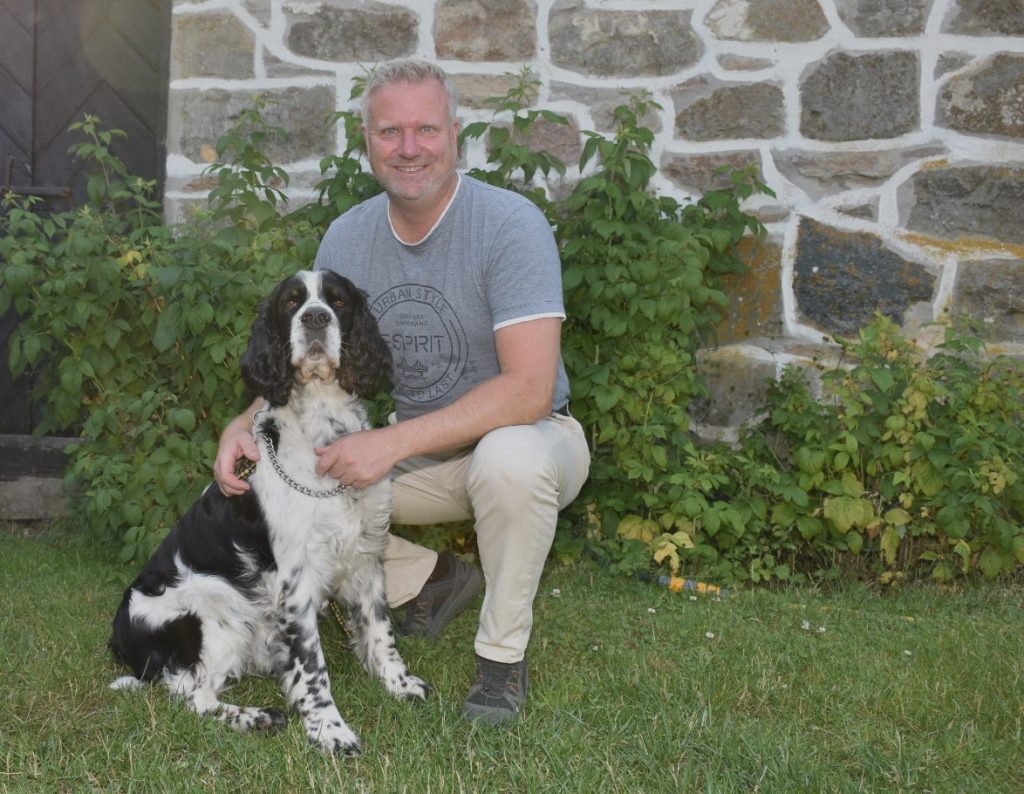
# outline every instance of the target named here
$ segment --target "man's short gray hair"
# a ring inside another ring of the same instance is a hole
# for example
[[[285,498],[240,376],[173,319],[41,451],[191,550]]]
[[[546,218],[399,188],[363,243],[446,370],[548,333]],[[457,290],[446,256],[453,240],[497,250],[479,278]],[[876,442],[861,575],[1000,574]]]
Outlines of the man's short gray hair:
[[[369,102],[372,95],[381,88],[399,83],[419,84],[428,80],[436,80],[443,86],[449,99],[449,112],[450,120],[455,120],[458,107],[458,92],[450,76],[438,66],[427,62],[412,60],[395,60],[380,64],[372,71],[367,79],[361,103],[361,116],[365,125],[369,126]]]

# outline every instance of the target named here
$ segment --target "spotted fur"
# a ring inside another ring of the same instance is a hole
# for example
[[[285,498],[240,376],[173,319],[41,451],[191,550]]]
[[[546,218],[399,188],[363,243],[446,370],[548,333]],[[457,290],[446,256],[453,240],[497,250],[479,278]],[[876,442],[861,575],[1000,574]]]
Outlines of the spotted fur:
[[[160,680],[195,712],[213,715],[241,731],[277,729],[288,719],[281,709],[236,706],[219,699],[229,681],[250,673],[277,676],[290,709],[301,717],[308,739],[330,753],[351,754],[360,751],[359,739],[343,720],[335,704],[318,632],[317,616],[333,598],[348,609],[347,627],[357,659],[398,698],[425,699],[431,687],[408,671],[397,650],[385,600],[382,563],[391,506],[390,484],[386,480],[362,490],[349,489],[331,499],[308,496],[287,485],[270,464],[266,445],[271,443],[286,474],[317,492],[334,488],[338,482],[316,475],[314,448],[370,426],[360,397],[368,396],[389,368],[390,355],[367,308],[365,294],[336,274],[303,272],[283,281],[262,305],[241,367],[248,386],[272,404],[255,422],[262,457],[250,479],[252,488],[242,496],[227,498],[211,485],[178,523],[124,594],[113,623],[112,652],[141,681]],[[122,677],[115,686],[131,685]]]

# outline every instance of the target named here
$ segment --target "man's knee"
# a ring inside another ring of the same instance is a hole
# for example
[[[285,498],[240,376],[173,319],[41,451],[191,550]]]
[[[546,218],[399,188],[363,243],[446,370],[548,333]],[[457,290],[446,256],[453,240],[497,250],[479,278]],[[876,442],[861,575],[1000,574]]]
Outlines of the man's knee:
[[[471,493],[478,488],[495,487],[508,490],[510,494],[515,492],[538,495],[557,489],[556,465],[547,448],[533,437],[533,427],[513,426],[492,431],[481,439],[474,451],[467,478],[467,486]]]

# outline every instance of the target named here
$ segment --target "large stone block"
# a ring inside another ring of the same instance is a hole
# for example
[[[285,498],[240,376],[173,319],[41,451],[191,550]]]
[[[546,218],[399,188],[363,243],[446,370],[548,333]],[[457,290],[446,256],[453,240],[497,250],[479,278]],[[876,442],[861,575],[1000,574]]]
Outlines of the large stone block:
[[[1024,55],[1003,53],[966,72],[951,77],[942,91],[939,101],[939,114],[946,126],[962,132],[1024,138]]]
[[[568,114],[566,124],[551,122],[542,118],[537,120],[528,137],[517,133],[513,135],[514,144],[525,145],[531,152],[545,152],[556,157],[570,168],[578,162],[582,149],[579,126],[572,116]]]
[[[459,96],[459,105],[464,108],[483,109],[489,108],[493,110],[497,106],[489,100],[503,97],[518,84],[518,76],[506,73],[502,75],[474,74],[456,74],[451,76]],[[526,101],[530,104],[536,101],[536,89]]]
[[[986,339],[995,342],[1024,343],[1024,260],[995,260],[962,262],[959,266],[951,304],[955,316],[969,316],[982,322]]]
[[[372,1],[353,5],[342,0],[320,0],[320,2],[286,5],[284,9],[288,19],[286,41],[290,50],[299,55],[329,61],[344,62],[382,61],[412,55],[418,46],[419,16],[407,8]]]
[[[925,169],[915,174],[900,190],[901,213],[907,216],[904,226],[940,238],[955,240],[966,237],[988,238],[1011,244],[1024,244],[1024,169],[1004,166],[951,165],[946,167]]]
[[[246,79],[254,76],[255,41],[251,32],[231,13],[208,13],[203,14],[175,15],[172,37],[171,79],[199,77],[218,77],[230,79]]]
[[[851,336],[872,321],[877,311],[902,325],[917,303],[932,300],[937,278],[922,265],[907,260],[890,251],[875,235],[841,231],[805,218],[800,223],[794,266],[793,289],[800,315],[820,330],[832,335]]]
[[[877,53],[855,54],[844,52],[833,53],[807,71],[801,87],[801,132],[809,138],[828,141],[845,141],[896,137],[916,130],[920,124],[919,95],[919,58],[916,53],[903,51],[887,51]]]
[[[270,139],[264,149],[277,165],[324,156],[335,149],[335,128],[327,126],[326,119],[336,108],[336,95],[333,87],[315,86],[251,90],[196,89],[172,90],[169,97],[168,154],[181,154],[195,162],[213,162],[218,138],[239,121],[243,109],[251,107],[258,96],[266,97],[270,102],[261,114],[272,125],[282,127],[288,134],[287,140]]]
[[[673,74],[697,62],[702,52],[700,40],[692,28],[692,10],[662,10],[656,9],[632,11],[590,9],[578,0],[557,0],[550,13],[548,29],[552,62],[558,66],[585,74],[607,77],[663,76]]]
[[[781,269],[782,252],[777,240],[755,240],[748,238],[738,246],[737,255],[750,268],[746,273],[726,275],[722,288],[732,301],[716,331],[719,344],[727,344],[748,340],[755,337],[779,337],[784,331],[781,280]]]
[[[689,412],[694,421],[705,426],[735,428],[757,416],[765,402],[769,382],[775,379],[777,372],[776,362],[768,357],[755,358],[743,347],[727,347],[697,351],[697,369],[708,385],[709,396],[695,401],[691,404]]]
[[[705,22],[716,37],[729,40],[783,42],[805,42],[820,39],[829,31],[829,24],[817,0],[788,0],[784,3],[777,0],[719,0],[705,18]]]
[[[672,93],[675,109],[675,128],[678,136],[687,140],[704,141],[751,138],[768,139],[785,134],[785,99],[780,87],[770,83],[730,84],[711,78],[703,77],[689,81]]]
[[[761,157],[757,150],[735,150],[733,151],[696,154],[665,153],[661,159],[660,170],[663,175],[680,188],[702,194],[710,190],[719,190],[732,186],[728,172],[718,173],[722,169],[738,170],[755,163],[761,171]]]
[[[834,152],[822,152],[810,150],[782,150],[773,152],[773,159],[778,170],[787,179],[802,189],[810,197],[817,200],[843,191],[865,188],[878,188],[901,169],[914,162],[944,154],[948,151],[941,143],[903,148],[866,151]]]
[[[859,37],[872,37],[915,36],[924,33],[928,15],[934,0],[836,0],[836,7],[841,19]]]
[[[950,5],[953,13],[944,27],[944,32],[972,35],[995,35],[1018,36],[1024,35],[1024,5],[1018,0],[958,0]]]
[[[536,8],[532,0],[441,0],[435,4],[435,22],[434,27],[435,49],[439,58],[469,61],[519,61],[532,58],[536,52]]]
[[[554,102],[565,100],[576,101],[586,105],[590,109],[593,122],[596,130],[605,134],[613,134],[619,125],[613,113],[617,107],[630,104],[630,94],[639,92],[630,92],[622,89],[581,86],[552,80],[549,89],[549,99]],[[656,133],[662,129],[660,115],[652,107],[640,120],[640,124]]]

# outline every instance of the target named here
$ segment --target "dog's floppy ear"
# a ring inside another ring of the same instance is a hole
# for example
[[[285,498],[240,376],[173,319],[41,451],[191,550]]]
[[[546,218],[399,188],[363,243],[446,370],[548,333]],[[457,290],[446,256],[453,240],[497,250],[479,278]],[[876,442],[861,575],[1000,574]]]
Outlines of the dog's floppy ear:
[[[257,318],[253,325],[249,345],[242,358],[241,365],[243,379],[253,396],[262,396],[273,406],[284,405],[287,401],[291,390],[293,377],[290,362],[290,346],[288,340],[280,335],[273,320],[273,314],[276,296],[276,289],[274,295],[261,303]]]
[[[346,391],[365,399],[371,398],[390,379],[392,363],[391,351],[380,333],[377,322],[369,308],[367,293],[357,288],[353,288],[352,317],[352,327],[342,344],[343,358],[339,382]]]

